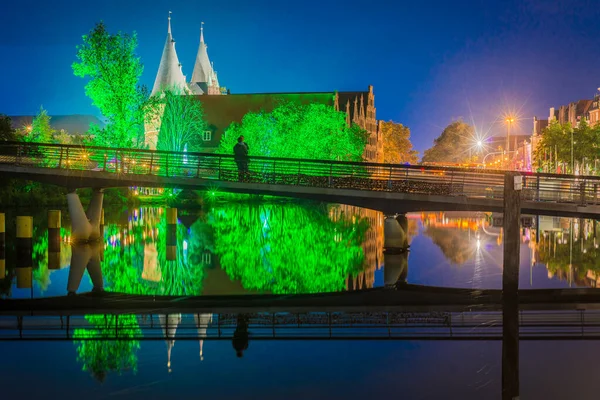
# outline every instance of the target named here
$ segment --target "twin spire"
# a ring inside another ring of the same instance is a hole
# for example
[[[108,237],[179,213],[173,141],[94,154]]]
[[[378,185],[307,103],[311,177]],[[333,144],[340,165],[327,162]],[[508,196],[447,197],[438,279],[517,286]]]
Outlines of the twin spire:
[[[172,36],[171,25],[171,11],[169,11],[167,37],[163,51],[158,71],[152,91],[152,96],[165,89],[174,87],[184,92],[195,94],[220,94],[220,87],[218,81],[217,75],[208,57],[207,46],[204,41],[203,28],[204,22],[201,22],[200,37],[200,43],[193,70],[191,82],[187,83],[175,50],[175,42]]]

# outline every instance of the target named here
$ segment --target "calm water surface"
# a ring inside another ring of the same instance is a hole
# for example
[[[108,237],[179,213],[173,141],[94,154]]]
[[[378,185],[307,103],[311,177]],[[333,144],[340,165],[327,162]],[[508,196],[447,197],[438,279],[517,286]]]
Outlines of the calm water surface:
[[[7,242],[5,278],[0,281],[1,298],[37,298],[101,290],[143,295],[206,295],[339,292],[383,286],[399,280],[414,284],[468,288],[501,288],[503,235],[491,213],[432,213],[408,215],[410,253],[391,259],[383,253],[383,216],[376,212],[344,206],[283,203],[251,204],[221,204],[203,212],[179,211],[176,246],[166,246],[166,214],[163,208],[141,208],[119,212],[105,209],[104,242],[96,246],[71,245],[68,212],[63,211],[61,254],[47,254],[46,210],[7,212]],[[413,399],[478,399],[501,398],[501,342],[465,342],[255,341],[251,341],[242,359],[237,357],[230,341],[118,342],[0,342],[4,362],[0,364],[0,380],[10,397],[39,398],[102,398],[170,398],[178,396],[225,398],[363,398],[367,396],[391,396]],[[564,218],[532,217],[533,227],[521,229],[520,288],[594,287],[599,266],[596,221]],[[593,354],[600,346],[595,342],[521,342],[520,359],[521,398],[546,399],[596,399],[594,386],[575,382],[593,382],[594,373],[600,366]],[[34,215],[34,259],[31,285],[15,273],[14,222],[16,215]],[[97,265],[88,261],[101,260]]]

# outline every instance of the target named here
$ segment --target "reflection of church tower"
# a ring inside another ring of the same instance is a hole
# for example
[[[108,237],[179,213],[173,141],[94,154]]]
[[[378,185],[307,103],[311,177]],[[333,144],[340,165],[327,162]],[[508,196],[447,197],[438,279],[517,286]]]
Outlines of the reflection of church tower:
[[[199,350],[200,360],[203,361],[203,344],[204,340],[202,339],[206,337],[207,328],[209,324],[212,323],[212,316],[211,312],[206,314],[195,314],[194,316],[196,324],[199,340]]]
[[[178,325],[181,321],[181,314],[170,314],[168,315],[159,315],[159,321],[166,339],[168,360],[167,367],[171,373],[171,357],[172,349],[175,343],[175,336]]]
[[[218,80],[217,74],[214,70],[213,65],[209,59],[207,51],[207,45],[204,40],[203,27],[204,22],[202,22],[201,27],[200,42],[196,58],[191,81],[189,87],[193,94],[206,95],[219,95],[221,92]]]

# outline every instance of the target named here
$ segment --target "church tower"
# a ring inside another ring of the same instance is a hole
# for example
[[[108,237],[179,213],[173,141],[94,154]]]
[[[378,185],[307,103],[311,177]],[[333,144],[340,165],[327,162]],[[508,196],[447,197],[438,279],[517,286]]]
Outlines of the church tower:
[[[210,95],[217,95],[221,94],[221,89],[219,84],[217,75],[212,64],[209,59],[207,51],[207,46],[204,40],[203,29],[204,22],[201,23],[200,43],[189,87],[193,94],[197,94],[201,95],[205,94]]]
[[[175,47],[175,42],[172,36],[171,27],[171,12],[169,11],[167,36],[162,55],[158,71],[151,95],[155,95],[166,88],[176,88],[182,91],[186,89],[186,80],[183,74],[181,65],[178,59]]]

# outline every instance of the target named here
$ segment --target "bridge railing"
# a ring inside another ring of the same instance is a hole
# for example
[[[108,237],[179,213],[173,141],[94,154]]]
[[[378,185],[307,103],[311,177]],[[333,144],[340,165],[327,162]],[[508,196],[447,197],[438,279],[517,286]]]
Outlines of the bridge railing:
[[[231,154],[159,151],[155,150],[113,148],[89,146],[11,142],[0,143],[0,162],[23,166],[80,170],[91,170],[108,173],[161,176],[262,184],[291,185],[312,187],[453,196],[459,196],[502,199],[505,171],[407,165],[265,157],[253,156],[245,160],[238,160]],[[589,204],[599,204],[600,177],[523,173],[523,196],[525,200]]]

